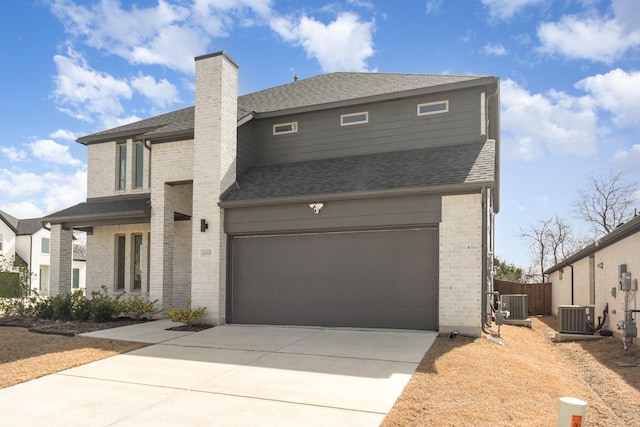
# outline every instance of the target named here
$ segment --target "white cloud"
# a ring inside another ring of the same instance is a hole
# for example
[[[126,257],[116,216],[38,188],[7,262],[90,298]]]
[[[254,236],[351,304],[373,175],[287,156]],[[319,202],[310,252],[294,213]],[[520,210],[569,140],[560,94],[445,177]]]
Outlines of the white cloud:
[[[26,195],[34,196],[44,190],[47,184],[43,177],[33,172],[19,171],[14,171],[6,169],[0,169],[0,188],[3,188],[2,197],[11,199],[15,197],[22,198]]]
[[[271,0],[196,0],[192,2],[170,2],[166,0],[159,0],[154,7],[140,7],[135,4],[128,9],[123,8],[118,0],[102,0],[90,5],[79,4],[71,0],[54,0],[51,5],[51,10],[64,25],[67,33],[90,46],[119,56],[132,63],[165,66],[171,69],[191,74],[194,70],[193,58],[206,52],[211,37],[223,37],[228,35],[236,24],[247,26],[266,23],[271,15]]]
[[[74,141],[79,137],[79,135],[73,132],[66,130],[62,129],[58,129],[58,130],[54,132],[49,135],[51,138],[57,139],[61,139],[65,140]]]
[[[6,156],[10,162],[16,162],[21,161],[26,159],[27,154],[24,150],[18,149],[15,147],[0,147],[0,152]]]
[[[494,44],[488,43],[483,47],[483,51],[486,55],[491,56],[503,56],[507,55],[508,52],[506,48],[501,44]]]
[[[614,162],[616,166],[619,170],[636,170],[640,161],[640,144],[634,144],[630,149],[622,150],[618,150],[614,155]]]
[[[0,195],[0,206],[13,215],[20,218],[39,217],[43,215],[43,211],[39,206],[44,203],[45,210],[44,214],[51,213],[86,200],[86,170],[76,169],[68,173],[47,171],[41,174],[27,171],[16,171],[5,169],[0,169],[0,187],[4,189]]]
[[[443,2],[443,0],[427,0],[426,3],[426,13],[429,15],[436,15],[440,12]]]
[[[74,52],[69,51],[69,56],[55,55],[53,60],[56,64],[58,73],[55,79],[55,88],[53,95],[57,102],[61,105],[60,110],[76,118],[91,121],[92,115],[105,116],[119,116],[124,110],[120,100],[132,98],[132,91],[127,82],[117,79],[106,73],[97,71],[91,68],[82,57]]]
[[[191,72],[193,68],[193,58],[206,51],[207,40],[203,31],[192,27],[188,22],[191,12],[188,8],[161,0],[154,7],[140,8],[135,5],[129,10],[122,9],[118,0],[101,0],[89,6],[82,5],[70,0],[54,0],[51,5],[51,10],[64,25],[68,34],[92,47],[120,56],[133,63],[158,64],[186,72]]]
[[[71,206],[86,200],[86,188],[87,176],[85,171],[77,171],[71,174],[47,173],[44,177],[48,182],[47,191],[43,199],[47,212],[51,213]]]
[[[178,92],[176,87],[165,79],[158,81],[152,76],[146,76],[140,75],[131,80],[131,86],[144,96],[150,99],[155,106],[159,108],[166,108],[169,104],[180,102]]]
[[[11,203],[7,203],[3,204],[1,209],[13,216],[20,219],[35,218],[39,218],[43,216],[41,209],[36,206],[33,202],[29,201],[20,201],[22,202]]]
[[[507,79],[501,83],[501,101],[502,105],[501,122],[503,147],[507,155],[530,160],[540,157],[545,151],[561,154],[572,154],[589,155],[595,152],[598,138],[602,131],[598,126],[598,120],[593,101],[590,96],[576,97],[552,90],[545,94],[532,94],[513,81]]]
[[[286,41],[304,48],[308,57],[315,58],[319,63],[323,71],[327,72],[342,71],[368,71],[366,61],[374,52],[372,35],[375,29],[374,21],[362,22],[356,14],[349,12],[345,12],[338,15],[336,19],[328,24],[325,24],[307,16],[303,16],[299,19],[293,19],[281,17],[271,20],[271,27]]]
[[[37,158],[49,163],[53,163],[70,166],[79,166],[83,163],[79,160],[72,157],[69,151],[69,147],[59,144],[52,140],[39,140],[33,143],[28,144],[33,155]]]
[[[578,82],[576,87],[590,93],[594,98],[598,107],[611,113],[613,117],[614,124],[618,126],[640,129],[639,110],[640,112],[640,71],[627,72],[620,69],[615,69],[605,74],[600,74],[588,77]]]
[[[521,10],[527,7],[545,2],[547,0],[482,0],[482,2],[489,10],[490,17],[508,21],[511,18]]]
[[[640,45],[640,31],[635,30],[630,32],[616,19],[610,19],[599,17],[589,17],[583,18],[573,15],[563,17],[559,22],[546,22],[539,25],[537,32],[542,44],[540,50],[545,53],[552,54],[558,53],[572,59],[583,59],[611,63],[619,58],[630,49]]]

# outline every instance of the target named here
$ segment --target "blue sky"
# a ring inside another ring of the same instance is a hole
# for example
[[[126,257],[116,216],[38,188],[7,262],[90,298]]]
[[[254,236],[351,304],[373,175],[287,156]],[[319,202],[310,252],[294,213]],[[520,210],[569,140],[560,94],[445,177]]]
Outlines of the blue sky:
[[[570,210],[577,190],[585,186],[587,176],[624,171],[628,180],[640,181],[640,17],[635,0],[408,0],[391,2],[382,0],[297,1],[289,0],[22,0],[0,2],[0,114],[3,131],[0,146],[0,208],[20,218],[37,217],[83,201],[86,196],[86,151],[75,141],[77,137],[193,104],[194,56],[224,50],[240,64],[239,93],[243,94],[289,82],[296,73],[301,79],[326,72],[345,71],[494,75],[501,78],[501,182],[501,212],[497,215],[497,257],[527,267],[530,262],[527,242],[518,237],[519,231],[540,219],[558,215],[572,223],[579,234],[586,229]]]

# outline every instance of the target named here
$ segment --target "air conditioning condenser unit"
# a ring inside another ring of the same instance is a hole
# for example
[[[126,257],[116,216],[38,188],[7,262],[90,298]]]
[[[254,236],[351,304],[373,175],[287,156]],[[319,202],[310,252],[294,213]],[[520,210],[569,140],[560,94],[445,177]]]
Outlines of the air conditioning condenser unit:
[[[591,334],[590,324],[593,328],[595,311],[594,306],[564,305],[560,305],[558,308],[558,332],[562,333]]]
[[[506,294],[501,296],[501,301],[505,309],[510,312],[509,320],[524,320],[528,319],[528,294]]]

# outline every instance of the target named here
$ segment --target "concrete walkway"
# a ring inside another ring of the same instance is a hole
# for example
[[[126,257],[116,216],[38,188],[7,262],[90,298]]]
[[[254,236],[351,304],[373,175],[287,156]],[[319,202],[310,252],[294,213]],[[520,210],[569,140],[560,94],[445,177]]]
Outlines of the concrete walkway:
[[[88,336],[136,341],[155,344],[132,352],[92,363],[0,390],[0,424],[5,427],[34,425],[59,426],[298,426],[378,426],[394,403],[437,334],[433,332],[230,325],[212,328],[198,333],[165,331],[172,323],[163,320],[86,334]]]

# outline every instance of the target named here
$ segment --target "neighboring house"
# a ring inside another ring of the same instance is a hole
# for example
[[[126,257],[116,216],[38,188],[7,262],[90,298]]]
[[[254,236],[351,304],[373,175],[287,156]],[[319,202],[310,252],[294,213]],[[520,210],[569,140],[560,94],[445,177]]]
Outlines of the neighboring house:
[[[499,78],[493,77],[367,73],[331,73],[237,97],[237,65],[223,52],[196,58],[195,106],[79,138],[88,150],[88,201],[48,216],[52,229],[52,284],[67,282],[69,254],[59,250],[70,238],[71,229],[87,230],[87,290],[105,285],[113,292],[137,292],[166,306],[183,306],[189,298],[195,306],[207,306],[208,320],[216,324],[237,323],[404,328],[450,331],[479,335],[486,317],[486,293],[492,287],[493,219],[499,208]]]
[[[50,261],[50,231],[42,225],[39,219],[18,219],[0,210],[0,253],[5,259],[10,260],[14,257],[21,259],[29,269],[31,289],[35,290],[45,296],[49,295]],[[68,287],[63,290],[81,289],[85,287],[85,260],[74,257],[72,266],[70,266],[71,280],[67,283]]]
[[[595,324],[598,316],[602,317],[604,309],[608,304],[608,318],[607,327],[617,335],[621,335],[617,327],[618,322],[625,320],[625,298],[632,296],[630,305],[626,309],[640,309],[635,305],[635,290],[626,291],[619,289],[619,265],[626,265],[626,272],[631,274],[632,283],[640,277],[640,260],[637,255],[640,251],[640,216],[636,216],[613,231],[593,242],[578,252],[545,271],[552,285],[552,307],[556,315],[558,305],[594,306]]]

